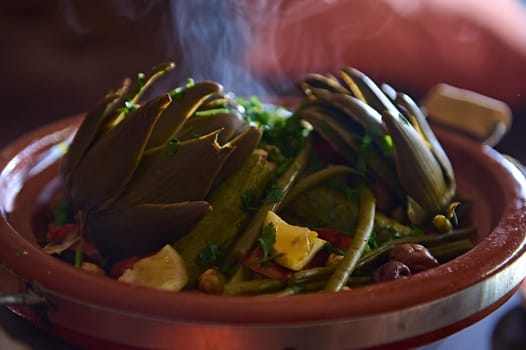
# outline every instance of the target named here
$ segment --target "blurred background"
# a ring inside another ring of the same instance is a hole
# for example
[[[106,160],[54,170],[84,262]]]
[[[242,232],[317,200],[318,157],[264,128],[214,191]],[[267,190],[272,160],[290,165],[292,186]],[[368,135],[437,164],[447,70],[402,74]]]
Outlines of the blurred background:
[[[514,125],[511,132],[497,148],[526,162],[526,155],[517,153],[515,139],[525,129],[526,91],[526,7],[518,0],[502,0],[497,3],[468,0],[431,0],[417,1],[387,0],[367,1],[363,0],[301,1],[297,0],[217,1],[196,0],[192,1],[162,0],[143,1],[101,0],[21,0],[1,2],[0,7],[0,70],[1,144],[5,144],[24,132],[51,121],[84,112],[126,76],[133,76],[160,62],[174,60],[179,67],[159,86],[159,90],[173,88],[189,78],[218,80],[239,95],[288,95],[297,93],[296,84],[306,72],[332,72],[345,65],[355,66],[379,82],[386,82],[418,99],[435,83],[444,82],[476,91],[505,101],[513,107]]]

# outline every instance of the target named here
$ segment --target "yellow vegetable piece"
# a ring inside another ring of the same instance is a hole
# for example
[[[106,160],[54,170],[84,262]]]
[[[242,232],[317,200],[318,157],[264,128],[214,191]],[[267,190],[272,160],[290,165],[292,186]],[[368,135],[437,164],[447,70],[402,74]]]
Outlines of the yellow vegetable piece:
[[[153,255],[142,259],[136,262],[131,269],[127,269],[119,278],[120,281],[136,285],[144,286],[172,291],[180,291],[188,283],[188,275],[186,267],[183,260],[177,251],[170,245],[165,245],[160,251]]]
[[[276,240],[273,246],[276,256],[275,261],[279,264],[292,270],[298,271],[304,268],[312,259],[319,250],[325,245],[326,241],[319,238],[317,233],[305,227],[290,225],[270,210],[267,214],[264,225],[267,226],[271,221],[274,225],[276,230]]]

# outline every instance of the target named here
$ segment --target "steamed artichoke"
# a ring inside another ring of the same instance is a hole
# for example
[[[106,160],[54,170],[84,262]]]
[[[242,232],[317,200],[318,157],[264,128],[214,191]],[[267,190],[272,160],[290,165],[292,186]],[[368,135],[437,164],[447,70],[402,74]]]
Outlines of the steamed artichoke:
[[[246,121],[234,102],[225,97],[219,84],[210,81],[192,82],[169,93],[162,94],[144,103],[140,102],[141,95],[155,79],[174,68],[173,63],[154,67],[150,76],[140,74],[134,83],[128,78],[117,91],[109,93],[84,119],[63,159],[60,171],[67,199],[77,212],[83,233],[87,234],[104,256],[115,259],[156,250],[184,235],[212,209],[206,200],[207,196],[221,181],[238,168],[259,143],[261,131]]]
[[[387,85],[380,87],[368,77],[357,69],[346,67],[339,72],[342,81],[331,75],[309,74],[301,84],[307,99],[299,111],[301,117],[310,122],[318,133],[338,152],[359,170],[379,180],[401,197],[406,197],[407,209],[407,216],[413,224],[421,224],[435,215],[447,212],[456,190],[456,183],[452,166],[446,154],[427,123],[425,115],[410,97],[393,89]]]

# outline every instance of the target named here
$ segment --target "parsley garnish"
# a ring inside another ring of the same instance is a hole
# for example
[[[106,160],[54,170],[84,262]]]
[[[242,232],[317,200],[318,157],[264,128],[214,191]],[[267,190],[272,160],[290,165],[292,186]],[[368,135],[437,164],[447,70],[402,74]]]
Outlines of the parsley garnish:
[[[333,246],[330,242],[326,242],[324,247],[327,252],[329,253],[333,253],[339,255],[344,255],[345,253],[346,252],[342,249],[337,248]]]
[[[124,103],[124,107],[122,107],[118,109],[119,113],[127,114],[139,108],[141,106],[138,104],[134,103],[130,101],[125,101]]]
[[[187,88],[194,86],[195,84],[194,80],[192,78],[188,78],[185,86],[183,87],[178,87],[173,90],[169,93],[173,101],[176,101],[179,100],[183,95],[186,87]]]
[[[375,231],[372,231],[372,232],[368,241],[367,246],[367,247],[369,251],[374,250],[378,248],[377,237],[377,235]]]
[[[199,268],[203,269],[203,270],[214,265],[216,263],[220,261],[224,258],[224,250],[221,244],[216,242],[211,242],[202,250],[196,258],[195,262]]]
[[[424,234],[424,232],[422,228],[415,226],[412,225],[411,228],[411,235],[414,236],[419,236]]]
[[[63,198],[56,202],[53,208],[52,219],[52,224],[56,226],[61,226],[67,223],[74,223],[75,221],[74,214],[74,210],[70,206],[68,202]]]
[[[265,204],[279,203],[280,202],[284,199],[285,195],[282,188],[274,184],[270,189],[264,201]]]
[[[274,224],[270,221],[263,229],[261,234],[258,239],[258,241],[262,249],[263,253],[263,260],[269,257],[272,251],[274,245],[276,241],[276,229]]]

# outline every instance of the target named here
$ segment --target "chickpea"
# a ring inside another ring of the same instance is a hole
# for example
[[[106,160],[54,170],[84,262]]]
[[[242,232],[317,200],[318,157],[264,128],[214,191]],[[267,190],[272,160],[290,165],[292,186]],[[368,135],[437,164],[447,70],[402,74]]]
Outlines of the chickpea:
[[[203,272],[200,276],[198,282],[199,289],[204,292],[211,294],[222,294],[224,289],[225,279],[225,275],[216,269],[210,268]]]
[[[376,283],[381,282],[398,279],[405,278],[411,275],[411,271],[408,266],[401,262],[396,260],[390,260],[377,268],[373,275],[373,279]]]
[[[412,243],[405,243],[397,245],[390,250],[390,257],[403,263],[408,266],[412,273],[416,273],[422,271],[438,266],[439,264],[435,257],[433,257],[427,248],[420,244]]]

